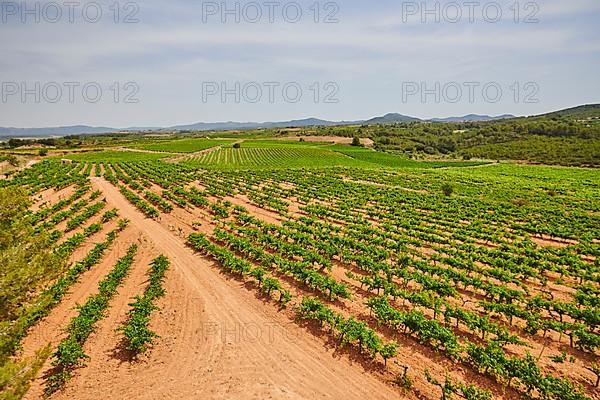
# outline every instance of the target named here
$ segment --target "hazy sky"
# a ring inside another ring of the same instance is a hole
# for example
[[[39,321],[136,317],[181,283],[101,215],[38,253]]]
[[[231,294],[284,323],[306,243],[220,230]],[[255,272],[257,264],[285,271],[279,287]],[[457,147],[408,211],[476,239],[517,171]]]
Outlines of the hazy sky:
[[[172,0],[115,3],[111,2],[28,2],[25,10],[20,3],[1,2],[0,29],[0,126],[31,127],[83,124],[118,127],[141,126],[165,126],[202,121],[264,121],[316,117],[335,120],[368,118],[392,111],[423,118],[473,113],[526,115],[600,101],[600,0],[571,0],[452,2],[350,1],[211,2]]]

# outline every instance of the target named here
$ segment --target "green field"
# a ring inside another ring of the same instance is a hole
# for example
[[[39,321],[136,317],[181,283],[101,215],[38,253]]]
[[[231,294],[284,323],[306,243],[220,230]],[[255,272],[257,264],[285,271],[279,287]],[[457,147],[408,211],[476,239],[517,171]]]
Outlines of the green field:
[[[323,147],[327,147],[331,146],[331,143],[323,142],[310,142],[306,141],[302,142],[298,140],[289,140],[281,139],[283,140],[261,139],[244,139],[241,146],[245,148],[300,148]]]
[[[305,168],[333,167],[338,166],[357,167],[366,166],[361,162],[339,153],[318,148],[287,147],[280,145],[276,147],[246,147],[244,142],[241,149],[225,148],[187,160],[186,164],[201,168],[234,169]]]
[[[150,143],[144,143],[144,142],[132,144],[129,147],[151,151],[174,153],[193,153],[219,146],[227,145],[233,143],[235,140],[227,140],[223,139],[219,140],[215,139],[208,139],[200,138],[198,139],[182,139],[174,140],[154,141]]]
[[[414,161],[401,156],[376,151],[360,147],[353,147],[346,145],[334,145],[323,143],[293,142],[286,141],[243,141],[240,148],[225,148],[185,160],[187,164],[200,168],[223,169],[258,169],[344,167],[377,168],[385,167],[396,168],[422,168],[459,167],[479,165],[484,163],[468,162],[454,162],[442,161],[438,162]]]
[[[72,154],[62,157],[75,161],[90,162],[94,163],[103,162],[132,161],[145,161],[162,159],[174,155],[167,153],[163,154],[128,151],[114,151],[106,150],[108,151],[89,152],[77,154]]]

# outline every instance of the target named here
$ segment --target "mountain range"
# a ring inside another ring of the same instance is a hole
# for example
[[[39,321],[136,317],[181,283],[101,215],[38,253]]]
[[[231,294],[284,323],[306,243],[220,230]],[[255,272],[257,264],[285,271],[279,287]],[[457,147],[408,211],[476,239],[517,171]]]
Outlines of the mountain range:
[[[515,118],[515,116],[510,114],[506,114],[494,117],[487,115],[469,114],[464,116],[458,117],[436,118],[431,119],[430,121],[435,122],[476,122],[498,120]]]
[[[117,128],[82,125],[53,127],[31,128],[0,127],[0,137],[36,137],[59,136],[82,134],[96,134],[128,131],[128,132],[151,131],[213,131],[240,130],[261,129],[259,128],[269,129],[299,127],[349,125],[364,124],[368,125],[397,123],[404,122],[426,122],[427,120],[395,113],[390,114],[366,120],[346,121],[331,121],[315,118],[273,122],[237,122],[233,121],[225,122],[200,122],[192,124],[167,127],[139,127]],[[440,118],[428,120],[434,122],[451,122],[484,121],[505,118],[513,118],[512,114],[495,117],[471,114],[463,117]]]
[[[347,121],[331,121],[315,118],[273,122],[203,122],[185,125],[179,125],[168,127],[136,127],[122,128],[100,127],[81,125],[54,127],[28,128],[0,127],[0,138],[19,137],[23,138],[36,137],[61,136],[79,134],[94,134],[120,132],[159,131],[216,131],[257,129],[261,128],[268,129],[298,127],[345,125],[364,125],[387,124],[411,122],[473,122],[488,121],[517,118],[513,115],[507,114],[496,116],[473,114],[443,118],[434,118],[426,120],[397,113],[391,113],[365,120]],[[583,112],[589,113],[598,111],[599,104],[581,106],[545,114],[540,116],[552,116],[571,115]]]

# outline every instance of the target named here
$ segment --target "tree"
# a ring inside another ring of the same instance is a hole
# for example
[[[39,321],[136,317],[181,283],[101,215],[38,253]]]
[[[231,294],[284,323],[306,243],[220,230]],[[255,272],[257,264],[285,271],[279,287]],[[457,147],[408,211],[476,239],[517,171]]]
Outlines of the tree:
[[[358,147],[362,146],[361,141],[360,143],[360,138],[358,136],[354,136],[352,140],[352,144],[350,145]]]
[[[23,145],[27,142],[25,141],[20,139],[10,138],[7,143],[10,148],[15,148]]]
[[[241,147],[241,144],[239,143],[234,143],[233,146],[233,148],[238,149],[242,148]]]
[[[39,155],[39,156],[43,157],[48,155],[48,150],[45,148],[41,148],[38,153]]]

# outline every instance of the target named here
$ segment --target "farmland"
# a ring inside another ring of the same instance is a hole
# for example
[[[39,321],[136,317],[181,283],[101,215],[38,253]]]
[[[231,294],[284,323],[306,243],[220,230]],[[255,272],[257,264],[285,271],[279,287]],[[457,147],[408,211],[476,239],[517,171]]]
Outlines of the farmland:
[[[2,255],[0,345],[0,399],[26,398],[91,399],[109,396],[121,398],[330,398],[489,399],[599,399],[600,309],[600,177],[596,169],[525,165],[486,161],[414,160],[361,147],[317,142],[261,140],[180,139],[148,140],[55,158],[51,157],[0,181],[2,212]]]
[[[148,143],[143,142],[141,143],[136,143],[131,147],[138,149],[160,152],[171,153],[193,153],[219,146],[231,144],[235,141],[224,139],[219,140],[201,139],[181,139],[177,140],[169,140],[155,141]]]

